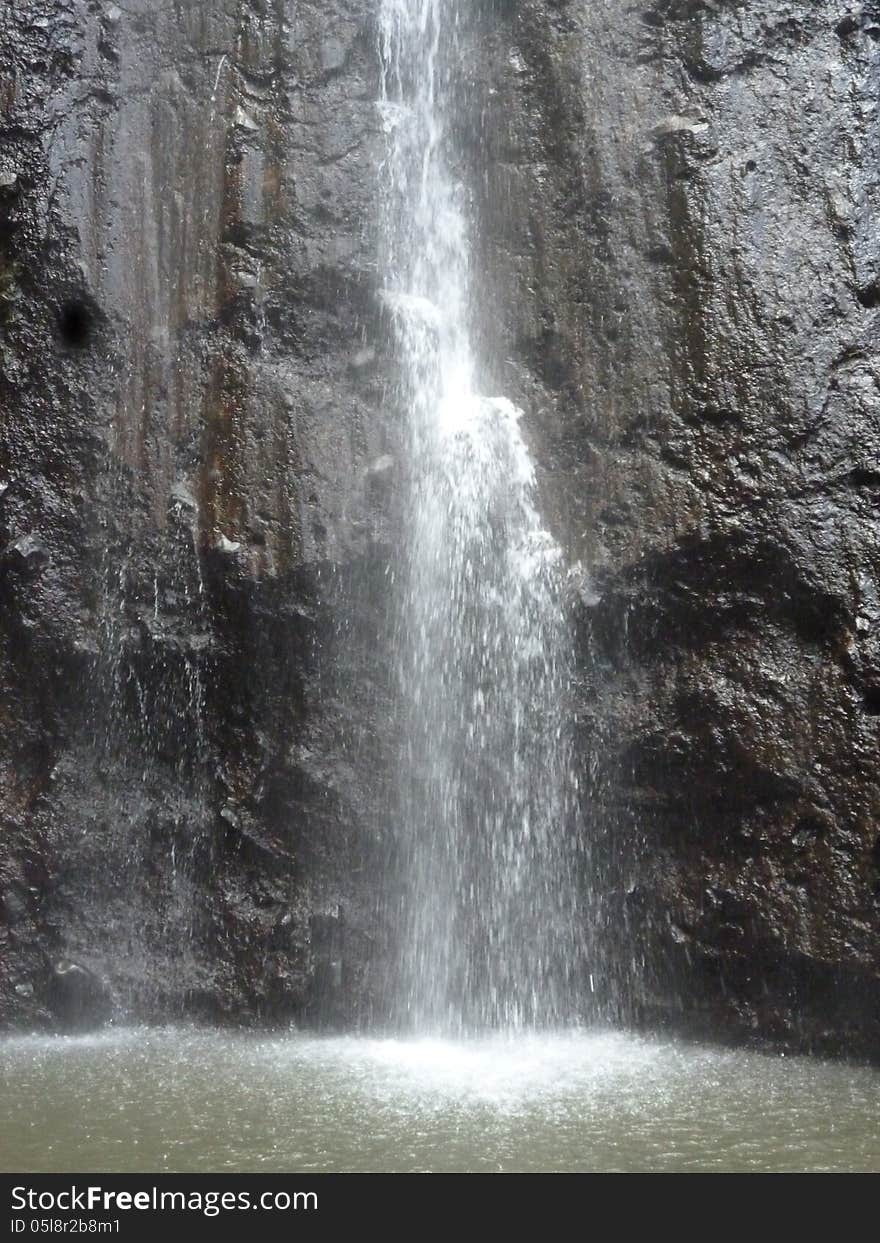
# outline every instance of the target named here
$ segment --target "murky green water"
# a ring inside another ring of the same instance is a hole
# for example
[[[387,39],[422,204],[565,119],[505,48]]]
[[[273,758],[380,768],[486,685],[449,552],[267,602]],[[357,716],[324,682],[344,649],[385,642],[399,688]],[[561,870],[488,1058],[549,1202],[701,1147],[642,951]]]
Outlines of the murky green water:
[[[354,1038],[259,1037],[194,1031],[140,1029],[76,1038],[13,1038],[0,1043],[0,1169],[6,1172],[251,1171],[697,1171],[880,1171],[880,1072],[851,1066],[650,1041],[622,1034],[571,1034],[462,1042]]]

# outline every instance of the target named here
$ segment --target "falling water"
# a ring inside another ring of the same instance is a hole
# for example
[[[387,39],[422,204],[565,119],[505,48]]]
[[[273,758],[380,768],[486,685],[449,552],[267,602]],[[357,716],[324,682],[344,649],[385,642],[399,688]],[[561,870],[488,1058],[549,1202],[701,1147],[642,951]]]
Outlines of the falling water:
[[[467,194],[456,176],[450,130],[459,19],[458,0],[383,0],[381,20],[382,110],[388,149],[384,178],[385,298],[393,316],[400,357],[399,401],[408,414],[410,492],[397,638],[404,739],[400,766],[399,823],[404,852],[397,1007],[400,1017],[417,1029],[468,1030],[553,1024],[575,1016],[582,975],[573,824],[576,796],[566,725],[571,643],[561,601],[561,559],[536,510],[534,470],[520,427],[520,413],[509,400],[479,394],[472,326],[477,307],[470,268]]]

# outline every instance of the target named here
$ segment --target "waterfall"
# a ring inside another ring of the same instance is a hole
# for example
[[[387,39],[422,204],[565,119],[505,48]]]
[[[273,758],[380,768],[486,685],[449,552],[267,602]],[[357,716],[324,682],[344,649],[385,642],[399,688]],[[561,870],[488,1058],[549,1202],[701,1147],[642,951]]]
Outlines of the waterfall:
[[[549,1025],[574,1018],[584,970],[575,829],[577,786],[572,764],[566,707],[572,668],[571,640],[562,601],[562,560],[536,509],[534,468],[521,430],[520,412],[507,398],[480,395],[474,323],[481,309],[470,262],[468,196],[457,175],[452,129],[459,16],[459,0],[382,0],[380,35],[383,82],[381,107],[387,142],[383,179],[384,296],[393,321],[400,361],[398,400],[407,417],[408,493],[395,636],[402,723],[397,816],[403,855],[396,1010],[400,1020],[418,1029],[452,1031]]]

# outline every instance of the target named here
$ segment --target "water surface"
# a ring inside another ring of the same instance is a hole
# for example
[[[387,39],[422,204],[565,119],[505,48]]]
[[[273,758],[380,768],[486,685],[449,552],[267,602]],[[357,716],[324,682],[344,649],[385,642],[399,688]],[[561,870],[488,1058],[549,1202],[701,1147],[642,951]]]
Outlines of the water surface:
[[[866,1068],[642,1039],[619,1033],[583,1033],[461,1041],[242,1035],[191,1030],[126,1029],[79,1038],[13,1038],[0,1043],[0,1170],[29,1172],[240,1171],[253,1172],[368,1171],[877,1171],[880,1167],[880,1072]]]

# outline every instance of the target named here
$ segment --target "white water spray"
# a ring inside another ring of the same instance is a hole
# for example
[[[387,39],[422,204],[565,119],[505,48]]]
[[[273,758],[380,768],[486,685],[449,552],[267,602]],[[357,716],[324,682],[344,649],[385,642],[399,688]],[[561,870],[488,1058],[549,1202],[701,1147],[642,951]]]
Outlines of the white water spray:
[[[385,298],[392,314],[400,352],[400,404],[408,413],[410,483],[405,575],[399,606],[397,649],[404,722],[398,811],[404,851],[397,1006],[399,1016],[416,1028],[452,1031],[551,1024],[574,1017],[582,967],[573,824],[576,796],[567,726],[571,642],[560,598],[560,556],[536,511],[534,469],[520,429],[520,413],[509,400],[479,395],[471,328],[478,309],[470,265],[467,196],[456,176],[449,129],[456,97],[450,70],[457,62],[458,0],[382,0],[383,114],[388,145],[384,182]]]

